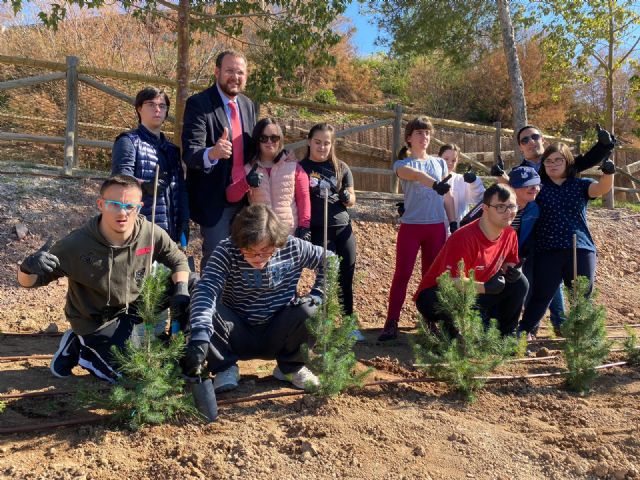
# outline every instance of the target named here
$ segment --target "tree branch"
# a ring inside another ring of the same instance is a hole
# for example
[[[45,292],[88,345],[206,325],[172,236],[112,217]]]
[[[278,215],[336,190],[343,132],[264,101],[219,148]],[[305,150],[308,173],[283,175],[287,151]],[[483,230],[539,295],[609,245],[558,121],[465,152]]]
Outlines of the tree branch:
[[[621,59],[620,59],[616,62],[617,66],[621,66],[620,65],[625,62],[629,55],[633,52],[640,42],[640,35],[639,35],[632,47],[623,55]]]

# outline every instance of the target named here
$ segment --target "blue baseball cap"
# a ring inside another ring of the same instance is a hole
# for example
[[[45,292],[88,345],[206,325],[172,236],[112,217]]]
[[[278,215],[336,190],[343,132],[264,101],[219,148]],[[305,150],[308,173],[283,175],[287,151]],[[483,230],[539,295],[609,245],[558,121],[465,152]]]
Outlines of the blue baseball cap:
[[[539,175],[534,168],[526,166],[520,166],[512,169],[508,174],[509,178],[509,185],[513,188],[519,188],[538,185],[542,182]]]

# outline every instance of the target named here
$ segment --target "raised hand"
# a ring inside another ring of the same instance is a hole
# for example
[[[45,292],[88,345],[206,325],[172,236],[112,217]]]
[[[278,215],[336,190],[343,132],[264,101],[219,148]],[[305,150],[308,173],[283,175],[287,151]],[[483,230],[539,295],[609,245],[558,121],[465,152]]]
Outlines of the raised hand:
[[[444,195],[449,192],[451,186],[446,182],[451,178],[452,174],[449,174],[443,179],[439,182],[437,182],[437,181],[433,183],[432,188],[440,195]]]
[[[505,172],[504,168],[505,168],[504,162],[500,155],[498,158],[495,164],[491,167],[490,174],[492,176],[499,177],[503,176]]]
[[[603,160],[603,161],[599,169],[602,170],[603,174],[608,175],[616,174],[615,173],[616,170],[615,163],[608,157]]]
[[[246,176],[246,180],[250,187],[255,188],[259,187],[263,178],[263,174],[257,172],[258,165],[257,162]]]
[[[477,178],[477,176],[470,166],[469,166],[468,170],[463,175],[463,179],[465,183],[469,183],[470,184],[475,182]]]
[[[610,134],[607,130],[602,128],[600,124],[596,124],[596,128],[598,143],[604,146],[610,146],[615,144],[615,137]]]
[[[44,275],[53,271],[60,266],[59,260],[55,255],[48,253],[53,243],[53,239],[50,237],[40,249],[25,259],[20,266],[20,271],[27,274],[38,275]]]
[[[229,133],[228,128],[225,127],[221,136],[209,152],[209,157],[211,160],[216,159],[227,159],[231,157],[232,153],[232,143],[229,139]]]

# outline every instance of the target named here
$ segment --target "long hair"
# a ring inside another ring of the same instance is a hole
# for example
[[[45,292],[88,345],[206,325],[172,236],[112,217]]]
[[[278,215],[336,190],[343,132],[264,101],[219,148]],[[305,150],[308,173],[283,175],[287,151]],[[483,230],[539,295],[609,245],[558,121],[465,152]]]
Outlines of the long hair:
[[[568,145],[564,143],[560,142],[556,142],[549,145],[544,151],[541,158],[542,166],[545,170],[546,175],[546,168],[544,164],[545,159],[554,153],[560,153],[564,157],[566,161],[566,165],[564,174],[565,178],[575,177],[577,173],[575,167],[575,160],[573,155]]]
[[[336,175],[338,187],[340,190],[342,187],[342,170],[340,166],[340,162],[335,153],[335,130],[333,126],[327,123],[320,123],[313,126],[310,130],[307,136],[307,140],[312,140],[313,136],[316,132],[329,132],[331,139],[331,146],[328,157],[333,165]],[[307,152],[306,157],[310,159],[310,146],[307,146]]]
[[[260,152],[260,146],[259,137],[262,135],[265,128],[270,125],[274,125],[277,129],[277,133],[280,137],[280,139],[276,156],[274,160],[279,159],[278,154],[283,150],[284,140],[282,129],[274,118],[266,117],[257,122],[252,132],[251,142],[249,155],[245,158],[245,163],[250,163],[252,164],[259,160]]]

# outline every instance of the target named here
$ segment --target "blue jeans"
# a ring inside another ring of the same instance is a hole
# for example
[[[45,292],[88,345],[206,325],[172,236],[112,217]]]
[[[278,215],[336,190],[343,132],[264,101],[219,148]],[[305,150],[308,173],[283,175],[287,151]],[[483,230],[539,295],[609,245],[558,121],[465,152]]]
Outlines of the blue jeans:
[[[559,328],[565,320],[564,309],[564,297],[562,281],[560,279],[559,285],[549,305],[550,317],[551,322],[554,328]],[[529,288],[525,302],[525,309],[528,304],[535,287],[534,283],[533,266],[533,257],[528,257],[525,261],[522,269],[529,282]],[[537,328],[530,333],[537,333]]]

